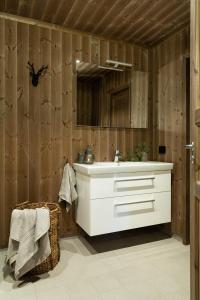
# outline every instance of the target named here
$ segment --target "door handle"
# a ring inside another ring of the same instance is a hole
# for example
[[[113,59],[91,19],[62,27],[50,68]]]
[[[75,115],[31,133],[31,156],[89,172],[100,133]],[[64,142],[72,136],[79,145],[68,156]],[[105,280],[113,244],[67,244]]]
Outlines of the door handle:
[[[190,160],[192,163],[193,164],[194,164],[195,158],[194,152],[195,150],[195,146],[193,141],[191,144],[189,144],[185,145],[186,149],[189,150],[190,150]]]
[[[194,148],[194,142],[193,142],[190,144],[185,145],[186,149],[191,150],[195,149]]]

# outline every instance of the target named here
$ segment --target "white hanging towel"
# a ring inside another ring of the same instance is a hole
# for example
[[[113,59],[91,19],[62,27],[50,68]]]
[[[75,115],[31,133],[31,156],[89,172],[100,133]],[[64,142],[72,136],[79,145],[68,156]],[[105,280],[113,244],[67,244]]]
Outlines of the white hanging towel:
[[[60,189],[59,194],[59,202],[64,201],[66,202],[66,209],[68,212],[71,207],[72,203],[72,202],[76,200],[78,196],[75,187],[76,183],[76,179],[74,170],[72,168],[68,162],[64,167],[62,180]]]
[[[9,243],[8,248],[6,262],[10,265],[14,272],[15,278],[18,280],[25,274],[31,270],[36,266],[45,260],[51,253],[49,237],[48,231],[50,227],[50,221],[49,210],[45,208],[38,208],[36,209],[27,209],[21,210],[17,209],[13,210],[11,218],[11,223]]]

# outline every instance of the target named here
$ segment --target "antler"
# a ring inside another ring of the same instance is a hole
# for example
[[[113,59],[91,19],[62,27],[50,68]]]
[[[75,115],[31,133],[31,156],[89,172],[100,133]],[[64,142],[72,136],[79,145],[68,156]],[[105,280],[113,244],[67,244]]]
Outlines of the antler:
[[[42,73],[42,72],[47,70],[48,69],[48,65],[44,66],[46,65],[42,65],[42,67],[38,70],[37,75],[39,75],[39,77]]]
[[[44,71],[48,69],[48,66],[42,65],[42,67],[37,71],[39,72],[35,72],[35,71],[33,63],[32,64],[29,62],[28,61],[28,66],[30,71],[30,75],[32,78],[32,83],[34,87],[35,85],[35,88],[38,84],[39,79],[43,72]]]
[[[31,76],[32,75],[36,74],[35,73],[33,62],[32,65],[29,61],[28,63]]]

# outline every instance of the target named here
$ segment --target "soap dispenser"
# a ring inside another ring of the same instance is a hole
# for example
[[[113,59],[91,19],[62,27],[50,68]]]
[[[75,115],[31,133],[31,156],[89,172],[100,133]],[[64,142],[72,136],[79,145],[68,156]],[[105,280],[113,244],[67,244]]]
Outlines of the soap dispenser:
[[[91,146],[88,146],[85,152],[84,163],[87,164],[93,164],[94,162],[94,156],[93,151]]]

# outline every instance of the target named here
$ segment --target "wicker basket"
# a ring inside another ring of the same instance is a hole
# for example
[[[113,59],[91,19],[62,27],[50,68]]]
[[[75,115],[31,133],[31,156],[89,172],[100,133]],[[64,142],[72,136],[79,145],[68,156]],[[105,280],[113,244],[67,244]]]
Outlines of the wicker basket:
[[[44,202],[35,203],[23,202],[25,203],[18,204],[15,209],[28,209],[26,208],[33,209],[40,208],[44,207],[49,209],[50,215],[50,223],[49,236],[51,249],[51,253],[47,259],[30,271],[25,275],[37,275],[45,273],[53,269],[58,263],[60,259],[59,237],[58,236],[59,219],[60,209],[58,204],[54,203]]]

